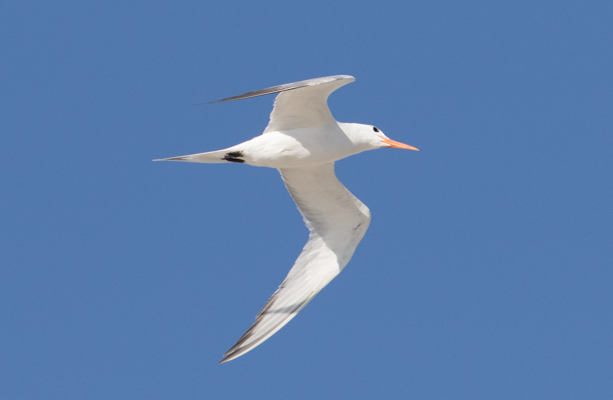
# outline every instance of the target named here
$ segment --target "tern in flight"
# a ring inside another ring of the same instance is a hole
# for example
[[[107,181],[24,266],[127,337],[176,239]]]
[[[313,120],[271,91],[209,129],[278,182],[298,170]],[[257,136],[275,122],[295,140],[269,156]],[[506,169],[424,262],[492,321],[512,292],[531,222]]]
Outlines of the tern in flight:
[[[221,150],[169,158],[162,160],[204,163],[238,163],[278,169],[287,188],[302,215],[309,232],[308,241],[285,279],[257,315],[255,322],[224,356],[221,363],[237,358],[261,344],[286,324],[347,265],[368,228],[371,218],[369,209],[340,183],[334,172],[334,162],[364,151],[382,148],[419,149],[390,139],[375,126],[355,123],[341,123],[334,119],[327,105],[327,98],[333,91],[355,80],[351,75],[336,75],[281,85],[220,100],[213,103],[243,99],[277,93],[269,123],[263,134],[243,143]]]

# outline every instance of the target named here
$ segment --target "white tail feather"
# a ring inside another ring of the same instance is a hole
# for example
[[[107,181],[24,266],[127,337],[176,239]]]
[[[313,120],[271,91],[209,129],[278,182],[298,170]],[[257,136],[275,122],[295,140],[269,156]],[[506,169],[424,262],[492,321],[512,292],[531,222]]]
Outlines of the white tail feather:
[[[232,150],[230,149],[225,149],[221,150],[196,154],[160,159],[156,159],[152,161],[181,161],[186,162],[209,163],[224,163],[229,162],[223,158]]]

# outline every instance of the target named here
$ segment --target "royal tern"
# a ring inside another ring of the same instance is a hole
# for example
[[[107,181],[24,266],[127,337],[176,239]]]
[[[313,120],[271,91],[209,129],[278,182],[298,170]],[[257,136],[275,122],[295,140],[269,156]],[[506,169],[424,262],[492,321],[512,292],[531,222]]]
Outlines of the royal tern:
[[[391,140],[373,125],[336,122],[327,106],[327,98],[333,91],[355,80],[351,75],[336,75],[281,85],[212,102],[217,103],[277,93],[269,123],[263,134],[245,142],[222,150],[168,158],[155,161],[179,161],[205,163],[241,163],[278,169],[309,230],[309,238],[301,253],[285,279],[257,315],[255,322],[237,342],[225,353],[221,363],[229,361],[246,353],[265,341],[287,323],[346,266],[366,231],[371,219],[369,209],[343,186],[335,176],[334,161],[368,150],[391,147],[414,150],[418,148]]]

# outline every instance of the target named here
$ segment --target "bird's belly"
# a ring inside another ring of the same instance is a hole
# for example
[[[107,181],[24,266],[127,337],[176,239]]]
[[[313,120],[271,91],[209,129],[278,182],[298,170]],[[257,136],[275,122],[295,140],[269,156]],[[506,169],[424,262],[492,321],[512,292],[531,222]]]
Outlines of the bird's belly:
[[[335,161],[348,156],[344,150],[346,146],[342,138],[338,138],[336,132],[318,131],[304,129],[287,132],[269,132],[244,143],[245,147],[242,153],[246,164],[275,168],[293,168],[325,164]],[[343,134],[344,139],[348,140]]]

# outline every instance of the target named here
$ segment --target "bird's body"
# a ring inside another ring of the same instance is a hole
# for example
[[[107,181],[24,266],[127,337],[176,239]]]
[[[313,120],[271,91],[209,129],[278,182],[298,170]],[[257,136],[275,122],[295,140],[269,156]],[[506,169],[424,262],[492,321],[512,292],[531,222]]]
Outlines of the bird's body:
[[[269,124],[262,135],[223,150],[169,158],[163,160],[209,163],[243,163],[255,166],[277,168],[280,172],[287,188],[297,205],[309,230],[309,240],[284,281],[257,316],[254,324],[225,355],[224,362],[234,359],[260,344],[286,324],[322,289],[346,266],[370,224],[370,213],[367,207],[347,190],[337,179],[334,172],[334,162],[366,150],[387,147],[393,147],[417,150],[413,147],[389,139],[374,126],[354,123],[338,123],[332,116],[327,105],[327,97],[336,89],[355,80],[352,76],[339,75],[282,85],[225,99],[220,102],[240,99],[281,92],[276,98]]]
[[[352,139],[352,133],[356,130],[354,126],[360,124],[337,123],[333,125],[315,128],[301,128],[293,130],[268,132],[247,141],[231,147],[217,151],[178,157],[169,160],[210,163],[227,162],[237,162],[260,167],[281,168],[298,168],[331,163],[369,149],[365,143],[358,142],[359,136]],[[234,153],[235,157],[231,157]]]

